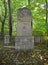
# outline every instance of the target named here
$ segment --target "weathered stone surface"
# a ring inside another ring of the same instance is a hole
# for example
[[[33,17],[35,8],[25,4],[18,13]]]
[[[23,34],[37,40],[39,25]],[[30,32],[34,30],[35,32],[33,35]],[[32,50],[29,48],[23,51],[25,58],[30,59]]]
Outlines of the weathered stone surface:
[[[40,43],[41,39],[40,40],[40,36],[36,35],[34,38],[34,42],[36,43]]]
[[[8,44],[9,42],[9,35],[5,35],[4,38],[4,44]]]
[[[32,20],[31,11],[27,8],[21,8],[19,9],[18,10],[17,23],[17,35],[15,39],[15,49],[20,50],[32,50],[34,47],[34,37],[32,35],[31,24]]]
[[[29,36],[24,37],[20,36],[21,37],[16,37],[15,42],[16,40],[15,49],[20,50],[32,50],[34,47],[34,37],[32,36],[29,37]]]
[[[31,11],[29,9],[25,8],[20,8],[22,9],[18,9],[18,13],[17,22],[17,36],[29,36],[27,35],[31,36],[32,35],[31,30],[31,20],[32,22]]]

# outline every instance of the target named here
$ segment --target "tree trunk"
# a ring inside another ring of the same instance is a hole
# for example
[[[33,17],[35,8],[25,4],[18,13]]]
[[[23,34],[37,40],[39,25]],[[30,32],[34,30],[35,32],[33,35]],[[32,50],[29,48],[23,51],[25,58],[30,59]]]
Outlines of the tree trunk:
[[[1,36],[4,36],[4,22],[2,22],[1,32]]]
[[[48,0],[46,0],[46,21],[47,27],[46,25],[47,34],[48,36]]]
[[[48,0],[46,0],[46,23],[48,23]]]
[[[8,4],[9,14],[9,34],[11,38],[12,35],[12,20],[11,9],[10,0],[8,0]]]
[[[28,0],[28,5],[30,5],[30,0]]]
[[[6,1],[4,0],[4,3],[5,13],[3,21],[1,18],[2,27],[1,28],[1,36],[4,36],[4,25],[7,13]]]
[[[46,0],[46,22],[47,26],[46,26],[47,38],[48,36],[48,0]],[[48,41],[47,39],[46,43],[47,49],[48,47]]]

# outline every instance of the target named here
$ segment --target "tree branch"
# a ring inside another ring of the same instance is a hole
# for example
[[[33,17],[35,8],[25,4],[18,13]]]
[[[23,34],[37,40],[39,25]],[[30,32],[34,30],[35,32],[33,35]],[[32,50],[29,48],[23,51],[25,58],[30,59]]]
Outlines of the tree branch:
[[[30,5],[30,0],[28,0],[28,5]]]
[[[2,18],[0,16],[0,22],[2,22]]]
[[[12,18],[11,9],[10,0],[8,0],[8,4],[9,14],[9,34],[11,38],[12,35]]]
[[[4,0],[4,3],[5,13],[3,21],[4,23],[7,15],[7,12],[6,1]]]

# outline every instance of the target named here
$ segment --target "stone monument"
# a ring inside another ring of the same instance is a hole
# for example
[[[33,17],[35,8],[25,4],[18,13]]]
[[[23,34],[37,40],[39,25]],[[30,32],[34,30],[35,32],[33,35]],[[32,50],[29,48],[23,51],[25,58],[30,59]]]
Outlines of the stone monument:
[[[5,35],[4,38],[4,44],[9,44],[9,35]]]
[[[37,36],[34,36],[34,42],[36,43],[40,43],[41,41],[41,39],[39,35],[35,35]]]
[[[16,27],[17,31],[17,35],[15,39],[15,49],[18,50],[30,50],[34,49],[34,36],[32,36],[32,30],[31,29],[32,25],[31,27],[32,20],[31,11],[27,8],[26,7],[18,9],[17,14],[17,29]]]

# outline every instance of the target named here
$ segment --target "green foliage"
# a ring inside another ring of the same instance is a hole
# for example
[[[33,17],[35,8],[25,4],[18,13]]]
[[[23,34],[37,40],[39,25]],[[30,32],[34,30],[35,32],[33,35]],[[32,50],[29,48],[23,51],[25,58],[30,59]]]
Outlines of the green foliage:
[[[31,2],[29,6],[28,4],[28,0],[11,0],[11,4],[12,14],[12,24],[13,28],[12,26],[13,30],[12,34],[15,35],[16,35],[16,29],[17,15],[17,11],[20,7],[21,8],[25,6],[31,10],[32,14],[32,19],[33,25],[32,32],[33,30],[33,35],[38,35],[36,34],[41,35],[45,35],[46,33],[46,4],[45,0],[31,0]],[[9,24],[8,15],[8,6],[7,2],[9,1],[6,0],[7,12],[7,18],[6,18],[4,30],[6,32],[3,34],[8,34],[9,30],[9,28],[8,25],[9,27],[8,22]],[[3,19],[4,13],[4,5],[2,0],[0,0],[0,15]],[[1,31],[1,20],[0,22],[0,33]]]

